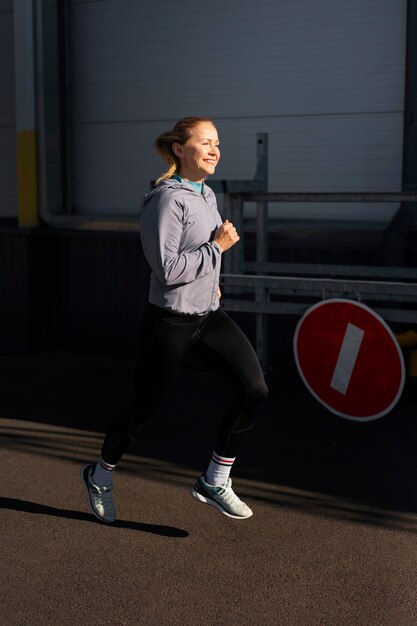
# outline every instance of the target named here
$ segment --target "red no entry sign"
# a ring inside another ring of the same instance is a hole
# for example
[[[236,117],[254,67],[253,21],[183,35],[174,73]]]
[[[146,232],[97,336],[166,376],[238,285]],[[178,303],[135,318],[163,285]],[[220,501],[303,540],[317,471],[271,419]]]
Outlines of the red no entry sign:
[[[394,407],[400,397],[404,383],[404,364],[402,354],[393,333],[382,319],[368,307],[360,303],[343,299],[331,299],[319,303],[310,308],[299,322],[294,335],[294,351],[296,363],[300,374],[310,392],[327,408],[334,413],[352,420],[367,421],[382,417]]]

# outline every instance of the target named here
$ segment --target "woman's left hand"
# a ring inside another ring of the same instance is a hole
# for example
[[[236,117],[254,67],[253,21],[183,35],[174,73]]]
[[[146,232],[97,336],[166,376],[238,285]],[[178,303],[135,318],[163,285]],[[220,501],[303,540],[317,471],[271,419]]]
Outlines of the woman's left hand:
[[[218,286],[217,294],[219,299],[220,299],[222,294],[221,295],[221,291],[219,287]]]

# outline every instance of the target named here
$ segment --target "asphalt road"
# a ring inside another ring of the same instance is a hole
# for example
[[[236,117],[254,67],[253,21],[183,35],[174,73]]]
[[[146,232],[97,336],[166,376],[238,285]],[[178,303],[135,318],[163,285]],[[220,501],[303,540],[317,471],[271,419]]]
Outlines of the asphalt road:
[[[415,402],[409,389],[389,416],[365,425],[332,416],[311,397],[296,377],[268,376],[271,395],[249,443],[239,457],[233,472],[235,490],[255,509],[252,519],[235,521],[192,499],[188,491],[209,460],[217,422],[229,395],[221,380],[190,362],[182,372],[172,402],[160,419],[143,433],[117,469],[116,490],[119,519],[114,525],[100,524],[88,511],[85,493],[79,478],[80,465],[97,458],[106,424],[130,392],[133,367],[130,361],[59,353],[46,353],[0,358],[0,508],[1,548],[0,623],[5,626],[34,625],[195,626],[227,625],[338,626],[411,626],[417,624],[417,461],[416,457],[417,429]]]

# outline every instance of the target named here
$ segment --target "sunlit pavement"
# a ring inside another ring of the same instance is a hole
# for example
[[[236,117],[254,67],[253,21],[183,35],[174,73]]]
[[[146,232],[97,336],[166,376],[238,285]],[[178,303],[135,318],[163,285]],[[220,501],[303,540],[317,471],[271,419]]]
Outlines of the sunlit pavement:
[[[131,391],[133,363],[125,360],[55,353],[0,358],[1,528],[2,541],[1,624],[155,625],[274,624],[286,626],[313,625],[412,625],[417,623],[416,558],[417,523],[416,454],[417,432],[414,403],[406,393],[390,415],[369,424],[358,424],[333,416],[312,399],[296,377],[268,376],[271,397],[233,473],[235,491],[253,507],[255,516],[245,521],[235,521],[192,499],[188,491],[208,461],[219,416],[229,397],[218,378],[196,367],[184,368],[169,406],[157,422],[142,433],[117,470],[116,491],[119,519],[114,525],[101,525],[89,512],[79,474],[81,464],[96,460],[107,423]]]

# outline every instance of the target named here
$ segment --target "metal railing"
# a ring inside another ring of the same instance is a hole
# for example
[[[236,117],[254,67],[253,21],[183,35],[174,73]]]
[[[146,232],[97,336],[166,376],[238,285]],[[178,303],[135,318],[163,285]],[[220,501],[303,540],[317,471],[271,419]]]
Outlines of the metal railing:
[[[417,202],[417,193],[291,193],[243,192],[239,193],[225,193],[225,216],[235,224],[241,238],[240,245],[232,248],[229,255],[225,255],[221,284],[225,292],[224,305],[229,311],[250,312],[256,314],[256,349],[261,362],[265,367],[268,359],[267,316],[273,314],[289,314],[300,315],[318,299],[337,298],[348,298],[370,302],[373,309],[387,321],[409,323],[417,323],[417,268],[355,265],[338,265],[272,262],[268,261],[268,203],[293,202],[365,202],[376,203]],[[256,262],[246,262],[244,255],[245,227],[243,213],[245,202],[256,203]]]

